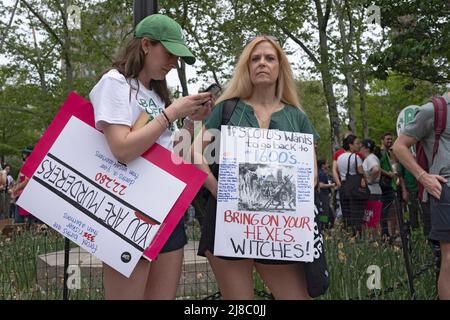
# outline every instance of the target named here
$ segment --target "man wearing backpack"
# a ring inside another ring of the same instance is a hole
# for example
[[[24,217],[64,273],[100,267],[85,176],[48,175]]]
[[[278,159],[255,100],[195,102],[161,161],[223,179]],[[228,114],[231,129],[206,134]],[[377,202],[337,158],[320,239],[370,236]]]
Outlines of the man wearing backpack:
[[[441,248],[441,264],[438,285],[439,298],[443,300],[450,300],[450,159],[450,111],[450,100],[449,93],[445,93],[443,98],[435,98],[432,103],[426,104],[420,108],[413,121],[408,124],[395,143],[393,149],[395,154],[404,166],[415,176],[417,180],[424,188],[424,202],[429,197],[431,213],[431,231],[428,238],[439,241]],[[418,164],[425,159],[418,153],[416,160],[410,150],[411,147],[420,141],[422,145],[429,169],[428,171]]]

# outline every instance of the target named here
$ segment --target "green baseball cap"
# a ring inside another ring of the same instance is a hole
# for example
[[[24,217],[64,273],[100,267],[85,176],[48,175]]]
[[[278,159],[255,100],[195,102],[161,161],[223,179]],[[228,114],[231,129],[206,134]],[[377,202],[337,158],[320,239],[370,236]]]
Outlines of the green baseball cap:
[[[160,41],[165,48],[172,54],[181,58],[188,64],[194,64],[196,59],[185,43],[181,27],[176,21],[162,14],[152,14],[140,21],[136,27],[134,34],[135,38],[140,38],[146,36],[153,40]]]

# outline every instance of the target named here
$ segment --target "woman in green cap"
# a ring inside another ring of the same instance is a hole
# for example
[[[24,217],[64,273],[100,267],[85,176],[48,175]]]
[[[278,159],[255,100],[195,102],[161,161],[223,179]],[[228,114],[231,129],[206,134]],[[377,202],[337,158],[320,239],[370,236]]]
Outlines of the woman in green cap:
[[[169,150],[173,150],[172,134],[178,130],[175,120],[187,117],[191,120],[201,120],[209,114],[212,104],[211,93],[204,93],[184,97],[172,102],[169,97],[169,92],[165,78],[168,72],[177,66],[179,57],[189,64],[195,63],[195,58],[184,42],[180,25],[166,15],[154,14],[145,18],[136,26],[133,38],[128,42],[119,58],[113,64],[113,68],[105,73],[90,93],[90,99],[94,107],[95,121],[96,127],[104,132],[110,149],[119,162],[128,163],[141,155],[156,142]],[[167,241],[156,260],[149,262],[142,258],[129,278],[123,276],[109,266],[104,265],[104,283],[106,299],[174,299],[181,272],[184,246],[187,242],[184,226],[182,219]]]
[[[270,129],[313,134],[318,139],[318,135],[307,116],[301,109],[294,82],[291,68],[286,55],[276,39],[270,36],[257,36],[245,48],[238,61],[233,77],[203,127],[203,137],[197,135],[194,144],[203,145],[202,153],[198,152],[193,148],[194,164],[209,174],[203,186],[211,192],[203,222],[198,254],[207,257],[211,265],[224,299],[233,299],[248,300],[254,298],[253,275],[254,266],[276,299],[308,299],[309,295],[307,290],[303,264],[292,261],[224,257],[214,254],[214,242],[219,239],[215,238],[217,191],[218,186],[217,173],[213,173],[202,154],[211,140],[209,129],[220,129],[225,115],[224,109],[227,102],[234,98],[237,102],[227,124],[233,126]],[[314,174],[317,182],[317,167]]]

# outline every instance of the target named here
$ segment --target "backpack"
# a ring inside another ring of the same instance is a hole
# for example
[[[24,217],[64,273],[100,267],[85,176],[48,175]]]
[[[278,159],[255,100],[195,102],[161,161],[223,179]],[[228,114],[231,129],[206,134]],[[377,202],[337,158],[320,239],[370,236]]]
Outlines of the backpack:
[[[202,186],[193,200],[192,204],[199,215],[197,218],[201,226],[203,218],[204,216],[205,218],[208,199],[211,195],[209,190]],[[234,99],[229,99],[225,101],[223,106],[222,113],[222,120],[221,125],[227,125],[229,122],[237,104],[239,100],[238,98],[232,98]],[[210,165],[210,169],[214,176],[218,178],[219,164],[214,163]]]
[[[434,129],[435,137],[432,155],[431,163],[429,164],[421,140],[416,145],[416,159],[418,164],[428,173],[431,166],[438,151],[440,138],[446,127],[447,115],[447,104],[446,100],[442,97],[436,97],[432,99],[434,110]],[[417,181],[419,188],[419,196],[420,200],[423,200],[423,196],[424,186],[418,181]]]

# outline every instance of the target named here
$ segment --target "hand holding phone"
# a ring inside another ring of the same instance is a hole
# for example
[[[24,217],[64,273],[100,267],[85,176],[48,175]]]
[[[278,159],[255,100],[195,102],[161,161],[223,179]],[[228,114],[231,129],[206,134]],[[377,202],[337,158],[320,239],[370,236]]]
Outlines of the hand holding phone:
[[[202,92],[210,92],[215,100],[222,89],[218,84],[214,83],[213,83],[205,90]],[[204,105],[206,102],[202,104]]]
[[[215,96],[221,91],[221,87],[218,84],[214,83],[210,85],[204,92],[208,92],[213,93],[211,94]]]

